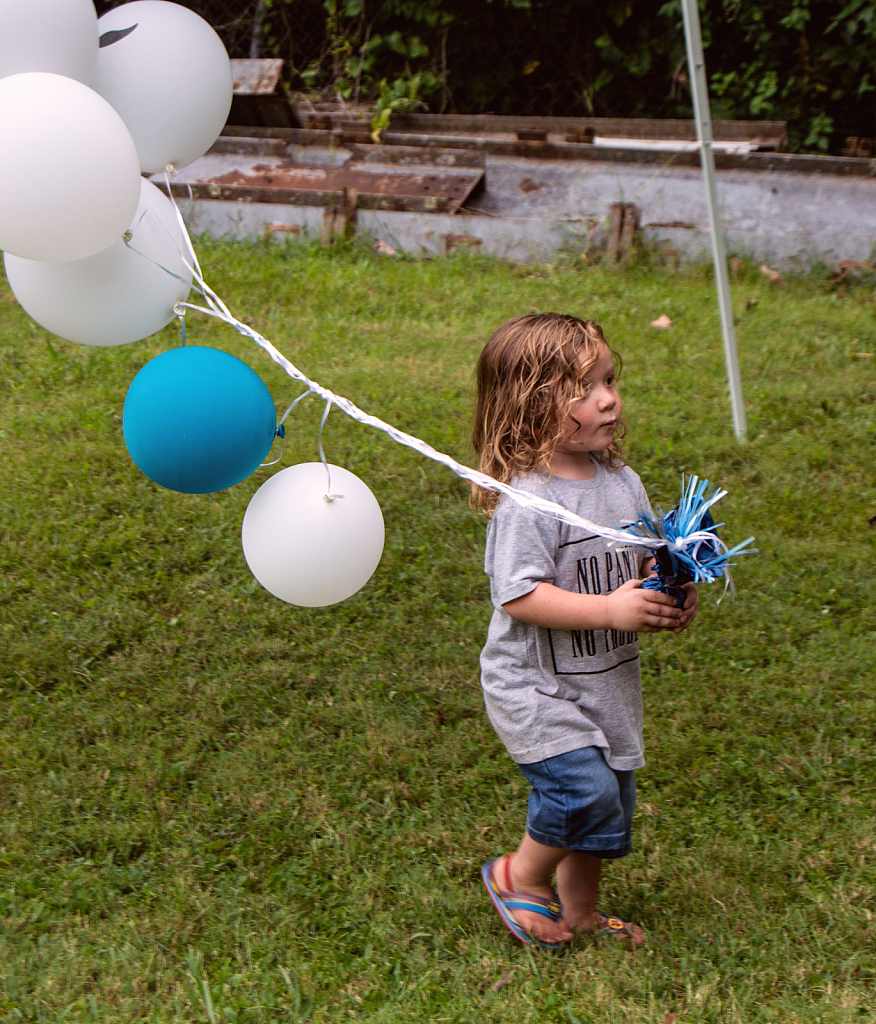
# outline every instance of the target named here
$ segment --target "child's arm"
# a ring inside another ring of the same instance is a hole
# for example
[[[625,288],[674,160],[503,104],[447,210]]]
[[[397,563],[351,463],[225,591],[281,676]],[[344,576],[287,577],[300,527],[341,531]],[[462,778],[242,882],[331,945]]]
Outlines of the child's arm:
[[[641,590],[641,580],[629,580],[609,595],[589,595],[566,591],[548,583],[540,583],[529,593],[503,605],[505,611],[513,618],[546,628],[576,630],[599,629],[614,629],[632,632],[658,632],[664,629],[678,630],[683,620],[683,611],[675,607],[674,599],[657,591]]]

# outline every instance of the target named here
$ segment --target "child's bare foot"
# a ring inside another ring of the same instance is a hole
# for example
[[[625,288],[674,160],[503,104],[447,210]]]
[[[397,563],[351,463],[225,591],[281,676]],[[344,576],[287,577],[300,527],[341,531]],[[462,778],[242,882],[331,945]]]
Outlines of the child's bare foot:
[[[523,930],[542,942],[553,944],[567,942],[573,938],[573,934],[563,917],[556,921],[538,913],[515,908],[513,912],[513,917]],[[534,884],[521,877],[519,870],[515,870],[515,858],[511,855],[507,855],[496,861],[495,872],[500,885],[509,891],[520,892],[550,900],[556,900],[556,895],[550,885],[542,885]]]
[[[646,943],[646,936],[642,928],[633,923],[625,922],[618,918],[596,911],[591,914],[583,916],[580,920],[570,920],[566,916],[566,923],[577,932],[589,932],[598,935],[610,935],[628,944],[632,950]]]

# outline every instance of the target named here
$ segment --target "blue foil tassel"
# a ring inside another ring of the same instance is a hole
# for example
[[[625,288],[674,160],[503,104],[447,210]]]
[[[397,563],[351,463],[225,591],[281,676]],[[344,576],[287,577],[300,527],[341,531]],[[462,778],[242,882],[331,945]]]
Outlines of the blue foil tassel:
[[[655,515],[640,511],[639,521],[625,528],[638,537],[654,540],[655,565],[651,568],[657,575],[643,581],[642,588],[663,592],[675,598],[677,607],[684,608],[685,594],[681,588],[687,583],[713,583],[721,577],[725,577],[725,594],[728,587],[733,594],[733,584],[729,569],[735,556],[756,552],[749,545],[754,541],[753,537],[729,549],[717,534],[723,523],[716,524],[710,508],[728,492],[716,487],[709,496],[709,481],[694,476],[682,477],[681,499],[678,505],[668,513],[658,508]]]

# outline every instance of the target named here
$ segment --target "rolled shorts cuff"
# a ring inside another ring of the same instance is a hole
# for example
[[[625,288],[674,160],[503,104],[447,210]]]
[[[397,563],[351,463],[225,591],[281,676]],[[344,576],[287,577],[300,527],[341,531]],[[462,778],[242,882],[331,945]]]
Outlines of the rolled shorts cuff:
[[[624,836],[616,836],[617,840],[621,845],[613,845],[611,841],[613,837],[607,836],[601,837],[603,843],[592,840],[585,840],[572,844],[560,837],[539,831],[527,824],[527,832],[533,840],[543,845],[551,847],[586,853],[592,856],[604,859],[618,859],[629,855],[632,850],[632,842]]]

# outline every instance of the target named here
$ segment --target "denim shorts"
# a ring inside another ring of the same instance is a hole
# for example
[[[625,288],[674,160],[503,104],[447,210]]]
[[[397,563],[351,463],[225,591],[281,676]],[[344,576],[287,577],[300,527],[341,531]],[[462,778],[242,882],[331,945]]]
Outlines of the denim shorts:
[[[545,845],[585,852],[606,859],[626,856],[631,851],[631,824],[636,800],[635,771],[615,771],[607,764],[603,751],[597,747],[584,747],[539,762],[518,765],[532,786],[528,802],[527,831],[534,840]]]

